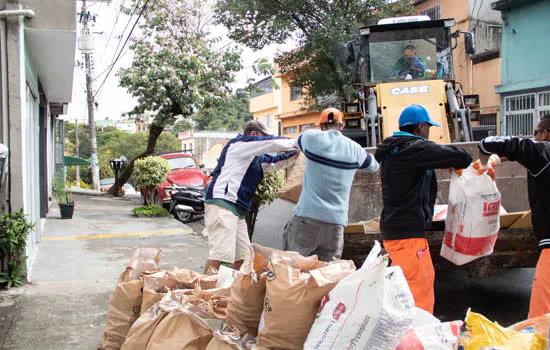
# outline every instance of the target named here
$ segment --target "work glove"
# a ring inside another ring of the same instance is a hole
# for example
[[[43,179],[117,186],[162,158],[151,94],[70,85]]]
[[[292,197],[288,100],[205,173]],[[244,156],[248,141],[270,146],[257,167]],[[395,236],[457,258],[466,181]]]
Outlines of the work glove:
[[[500,158],[496,155],[492,154],[494,155],[491,155],[487,163],[485,164],[482,163],[481,160],[478,160],[473,163],[473,167],[477,172],[478,175],[481,175],[486,174],[491,177],[491,178],[494,182],[496,179],[496,175],[495,168],[498,164],[502,163],[501,162]]]

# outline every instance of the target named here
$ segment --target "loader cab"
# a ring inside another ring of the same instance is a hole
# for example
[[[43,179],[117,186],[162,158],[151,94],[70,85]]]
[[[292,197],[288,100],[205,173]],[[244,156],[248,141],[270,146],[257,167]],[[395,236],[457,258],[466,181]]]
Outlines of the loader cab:
[[[394,82],[402,80],[430,80],[437,79],[450,80],[454,79],[451,27],[455,25],[455,19],[431,20],[426,16],[413,16],[409,17],[389,18],[380,21],[378,25],[364,27],[360,28],[361,38],[361,56],[359,69],[360,75],[358,82],[365,84],[374,84]]]
[[[452,27],[456,24],[454,19],[431,20],[426,16],[409,16],[383,19],[376,25],[360,28],[360,39],[348,44],[348,63],[353,65],[353,83],[357,93],[357,99],[352,103],[344,104],[344,134],[364,146],[374,146],[398,130],[398,119],[402,110],[413,103],[420,104],[426,108],[434,120],[443,126],[430,132],[430,140],[442,144],[458,141],[467,141],[471,139],[470,112],[464,102],[460,83],[455,81],[453,61],[453,52],[459,36],[463,35],[465,40],[465,54],[475,53],[473,34],[461,31],[452,32]]]

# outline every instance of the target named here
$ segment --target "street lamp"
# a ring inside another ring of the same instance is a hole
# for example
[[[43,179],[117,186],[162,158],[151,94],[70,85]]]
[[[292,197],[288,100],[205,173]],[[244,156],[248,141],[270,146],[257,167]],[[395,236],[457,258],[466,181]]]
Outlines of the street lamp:
[[[110,160],[109,162],[111,169],[114,171],[115,175],[115,183],[118,182],[118,177],[119,171],[126,167],[127,165],[127,161],[126,157],[123,156],[118,159]]]

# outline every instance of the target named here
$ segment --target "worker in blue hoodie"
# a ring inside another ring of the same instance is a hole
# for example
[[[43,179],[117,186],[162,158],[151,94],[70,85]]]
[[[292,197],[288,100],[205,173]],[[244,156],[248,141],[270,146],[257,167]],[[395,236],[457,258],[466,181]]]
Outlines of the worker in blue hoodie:
[[[407,280],[415,301],[416,306],[432,313],[434,305],[434,287],[435,273],[425,232],[431,226],[437,191],[437,181],[434,169],[445,169],[449,168],[462,169],[471,165],[472,159],[468,152],[456,146],[439,145],[428,140],[430,128],[441,126],[430,118],[428,111],[422,106],[413,104],[402,111],[399,120],[400,131],[385,139],[377,148],[374,156],[381,164],[383,207],[380,223],[384,246],[390,257],[393,265],[400,266]]]
[[[330,261],[334,258],[340,258],[343,250],[343,233],[348,221],[348,211],[350,192],[355,173],[359,168],[371,172],[376,172],[379,166],[372,155],[364,150],[359,144],[344,136],[340,131],[343,126],[343,113],[334,107],[323,110],[320,117],[320,130],[308,130],[297,138],[298,148],[306,155],[306,165],[302,190],[299,200],[294,209],[294,216],[287,224],[284,231],[283,244],[285,250],[296,251],[305,256],[318,255],[319,259],[325,261]]]

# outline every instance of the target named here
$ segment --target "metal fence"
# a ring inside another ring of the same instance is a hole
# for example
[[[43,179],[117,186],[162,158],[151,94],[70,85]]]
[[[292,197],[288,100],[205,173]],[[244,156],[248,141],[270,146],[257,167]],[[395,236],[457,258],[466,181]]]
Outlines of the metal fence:
[[[513,96],[509,96],[505,98],[504,113],[504,131],[505,135],[516,136],[531,136],[536,125],[541,118],[550,115],[550,91],[545,91],[541,92],[524,94]]]

